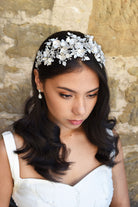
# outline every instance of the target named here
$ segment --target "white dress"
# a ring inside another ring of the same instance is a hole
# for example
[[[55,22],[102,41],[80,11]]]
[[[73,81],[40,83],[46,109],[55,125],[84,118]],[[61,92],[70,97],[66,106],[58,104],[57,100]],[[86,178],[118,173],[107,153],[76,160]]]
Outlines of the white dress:
[[[12,175],[14,181],[14,185],[13,192],[12,196],[15,202],[18,207],[109,207],[112,199],[113,193],[112,169],[104,165],[98,167],[89,173],[76,184],[73,186],[67,185],[69,184],[58,183],[46,180],[41,179],[29,178],[24,179],[20,177],[20,173],[18,155],[13,152],[16,148],[15,142],[13,136],[11,132],[4,132],[3,137],[8,157]]]

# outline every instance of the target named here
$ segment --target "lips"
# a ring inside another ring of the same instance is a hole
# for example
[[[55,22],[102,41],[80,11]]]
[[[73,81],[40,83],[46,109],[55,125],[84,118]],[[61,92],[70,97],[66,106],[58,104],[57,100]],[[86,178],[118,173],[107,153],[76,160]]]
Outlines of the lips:
[[[69,122],[73,125],[79,125],[84,121],[82,120],[69,120]]]

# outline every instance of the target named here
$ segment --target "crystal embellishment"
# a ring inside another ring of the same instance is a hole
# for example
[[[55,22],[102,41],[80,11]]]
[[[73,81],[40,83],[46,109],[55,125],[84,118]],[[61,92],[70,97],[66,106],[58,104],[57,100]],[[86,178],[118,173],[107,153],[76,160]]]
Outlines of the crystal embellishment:
[[[72,33],[68,32],[67,35],[66,40],[60,39],[62,40],[58,40],[58,38],[54,38],[47,40],[49,41],[45,43],[45,49],[42,51],[39,50],[37,53],[36,58],[35,66],[37,69],[39,65],[43,62],[43,64],[49,66],[50,64],[51,66],[54,61],[54,59],[58,59],[59,60],[59,64],[61,64],[64,66],[66,66],[67,62],[67,60],[71,60],[72,56],[73,58],[77,58],[79,57],[82,61],[86,61],[91,59],[87,56],[87,53],[93,53],[98,63],[102,66],[102,64],[105,64],[105,60],[103,51],[101,50],[101,46],[96,43],[97,42],[93,40],[94,37],[89,35],[85,35],[85,37],[83,38]]]

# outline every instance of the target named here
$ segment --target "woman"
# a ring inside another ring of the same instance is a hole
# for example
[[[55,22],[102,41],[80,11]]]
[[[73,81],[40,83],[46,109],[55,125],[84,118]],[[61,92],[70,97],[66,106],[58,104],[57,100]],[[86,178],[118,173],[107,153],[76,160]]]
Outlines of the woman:
[[[79,32],[69,31],[62,31],[52,35],[45,40],[40,47],[35,59],[32,74],[33,96],[26,102],[24,117],[13,124],[14,133],[4,132],[0,145],[0,165],[2,170],[0,172],[0,184],[4,187],[0,189],[0,207],[8,207],[11,194],[17,206],[22,207],[66,207],[105,207],[109,206],[114,207],[129,207],[129,202],[123,160],[123,156],[122,149],[118,135],[114,132],[115,120],[108,120],[109,110],[109,92],[104,64],[104,56],[100,46],[94,41],[92,36],[85,35]]]

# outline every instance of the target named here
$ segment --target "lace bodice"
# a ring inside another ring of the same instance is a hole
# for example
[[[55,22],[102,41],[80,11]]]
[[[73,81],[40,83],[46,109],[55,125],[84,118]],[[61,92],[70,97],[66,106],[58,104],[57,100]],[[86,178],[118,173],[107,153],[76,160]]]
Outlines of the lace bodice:
[[[104,165],[98,167],[89,173],[84,177],[76,184],[72,186],[68,185],[69,184],[58,183],[46,180],[41,179],[29,178],[24,179],[20,177],[20,173],[18,155],[13,152],[16,148],[13,136],[11,132],[4,132],[3,136],[10,165],[12,176],[14,181],[14,185],[13,192],[12,196],[15,202],[18,207],[35,207],[33,206],[40,207],[109,207],[112,199],[113,193],[112,169]]]

